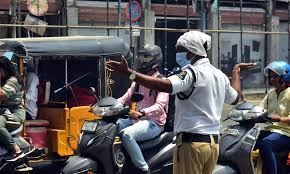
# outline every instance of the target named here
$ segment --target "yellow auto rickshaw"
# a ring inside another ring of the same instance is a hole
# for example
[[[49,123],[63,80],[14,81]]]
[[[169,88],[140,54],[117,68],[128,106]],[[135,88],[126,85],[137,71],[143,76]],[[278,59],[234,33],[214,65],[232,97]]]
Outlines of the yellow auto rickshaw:
[[[89,104],[84,105],[78,102],[78,94],[74,93],[73,86],[78,82],[84,89],[93,86],[97,89],[97,97],[102,98],[112,91],[109,85],[113,83],[108,72],[105,67],[105,61],[107,57],[111,58],[123,56],[131,56],[130,47],[118,37],[102,36],[72,36],[70,37],[56,37],[24,38],[0,39],[0,49],[13,51],[18,56],[17,63],[21,74],[25,77],[27,69],[26,66],[27,62],[33,61],[40,78],[45,89],[45,95],[42,103],[38,103],[38,114],[35,120],[47,120],[49,123],[47,130],[48,156],[66,157],[74,154],[76,150],[81,128],[85,120],[92,120],[97,117],[89,111],[90,107]],[[69,104],[71,100],[75,102],[74,106]]]

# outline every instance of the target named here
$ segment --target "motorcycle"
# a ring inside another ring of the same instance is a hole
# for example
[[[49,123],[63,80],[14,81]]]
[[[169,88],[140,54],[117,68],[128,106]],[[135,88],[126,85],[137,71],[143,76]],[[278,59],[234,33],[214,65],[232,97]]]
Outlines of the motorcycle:
[[[102,120],[89,121],[85,121],[82,128],[78,148],[79,156],[75,156],[68,159],[68,164],[64,167],[63,172],[64,174],[87,173],[89,172],[94,173],[103,173],[107,174],[124,173],[137,173],[135,168],[121,142],[117,140],[118,130],[118,125],[116,125],[117,118],[125,118],[131,108],[120,103],[115,98],[107,97],[102,99],[94,105],[92,107],[92,112],[102,118]],[[173,150],[175,145],[174,140],[174,132],[164,132],[159,136],[150,140],[138,143],[149,166],[152,173],[166,174],[171,172],[173,166],[172,162]],[[144,97],[139,94],[134,94],[131,99],[131,101],[136,102],[140,101]]]
[[[33,168],[29,167],[27,156],[29,156],[35,149],[29,142],[19,135],[23,129],[23,125],[18,125],[21,123],[11,121],[7,121],[7,124],[8,130],[14,130],[9,133],[12,135],[14,141],[17,143],[24,154],[24,157],[19,159],[15,161],[8,161],[6,160],[11,159],[13,154],[8,150],[2,146],[0,146],[0,172],[1,174],[8,173],[29,173],[32,169]]]

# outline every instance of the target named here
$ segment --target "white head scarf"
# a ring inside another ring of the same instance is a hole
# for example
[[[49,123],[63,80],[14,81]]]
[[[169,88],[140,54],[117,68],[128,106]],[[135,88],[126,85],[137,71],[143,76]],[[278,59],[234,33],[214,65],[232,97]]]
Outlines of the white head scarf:
[[[210,50],[211,46],[211,36],[208,35],[204,33],[197,31],[190,31],[185,33],[181,36],[179,38],[177,41],[176,47],[177,46],[181,46],[185,48],[189,51],[196,55],[207,57],[207,51]],[[204,44],[207,43],[207,50],[205,50]]]

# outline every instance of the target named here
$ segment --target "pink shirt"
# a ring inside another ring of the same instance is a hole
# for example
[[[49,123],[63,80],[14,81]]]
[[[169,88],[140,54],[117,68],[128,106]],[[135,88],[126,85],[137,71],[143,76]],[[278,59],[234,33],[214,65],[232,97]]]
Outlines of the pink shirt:
[[[164,92],[159,92],[155,90],[152,90],[140,85],[139,88],[139,92],[143,94],[144,95],[144,99],[137,104],[137,111],[141,110],[141,109],[145,112],[145,116],[140,119],[149,119],[155,121],[158,125],[162,126],[165,124],[167,115],[166,116],[166,112],[168,109],[169,94]],[[136,83],[134,82],[133,82],[130,87],[124,95],[118,99],[118,101],[124,104],[125,103],[130,102],[130,97],[134,94],[135,90]],[[161,73],[157,72],[151,76],[156,77]]]

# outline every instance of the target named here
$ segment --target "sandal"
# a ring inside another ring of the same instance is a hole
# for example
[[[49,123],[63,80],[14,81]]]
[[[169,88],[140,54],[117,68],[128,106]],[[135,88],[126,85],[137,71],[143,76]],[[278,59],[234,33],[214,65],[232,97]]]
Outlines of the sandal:
[[[25,154],[21,151],[19,152],[14,154],[12,158],[6,161],[9,162],[14,162],[20,159],[25,157]]]

